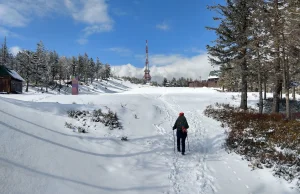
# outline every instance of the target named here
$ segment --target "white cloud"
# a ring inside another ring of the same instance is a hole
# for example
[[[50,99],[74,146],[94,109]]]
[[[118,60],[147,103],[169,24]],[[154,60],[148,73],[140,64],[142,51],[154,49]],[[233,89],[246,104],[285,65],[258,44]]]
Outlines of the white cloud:
[[[45,0],[28,0],[24,1],[16,0],[0,0],[0,36],[20,37],[21,36],[11,31],[12,28],[17,27],[22,27],[26,26],[33,20],[36,15],[42,17],[44,16],[48,16],[50,11],[61,11],[60,0],[53,0],[49,1]]]
[[[61,7],[60,2],[59,0],[50,0],[52,1],[44,0],[28,0],[24,1],[16,0],[0,0],[0,25],[5,26],[18,27],[22,27],[28,25],[28,24],[33,18],[33,16],[45,16],[49,14],[49,12],[54,11],[62,11]]]
[[[6,37],[4,36],[9,37],[19,37],[19,35],[15,33],[14,33],[9,30],[5,28],[0,26],[0,37]]]
[[[158,66],[164,66],[176,63],[177,61],[181,61],[185,58],[184,57],[178,54],[174,54],[176,55],[152,55],[154,56],[150,55],[149,58],[149,62],[151,65]]]
[[[81,39],[77,39],[77,42],[82,45],[89,43],[88,42],[88,40],[84,38],[79,38]]]
[[[14,46],[10,48],[10,52],[15,56],[21,51],[23,50],[18,46]]]
[[[111,48],[105,49],[109,51],[115,52],[123,56],[127,56],[131,54],[133,52],[129,49],[120,47],[113,47]]]
[[[192,47],[190,51],[194,53],[204,53],[207,52],[201,49],[195,48],[197,47]]]
[[[69,9],[71,13],[73,18],[78,21],[90,24],[104,24],[111,23],[112,21],[108,14],[108,5],[106,4],[105,0],[88,0],[80,1],[81,3],[76,2],[78,3],[75,6],[76,0],[75,2],[70,0],[65,0],[65,4],[68,9]]]
[[[78,2],[78,1],[65,0],[65,5],[70,12],[74,20],[87,24],[88,24],[88,26],[82,30],[82,34],[80,40],[83,39],[87,39],[87,37],[91,35],[96,33],[107,32],[111,31],[113,28],[113,21],[109,15],[108,12],[108,6],[105,0],[86,0]]]
[[[60,11],[64,11],[62,6],[61,5],[61,0],[50,0],[52,1],[46,0],[28,0],[24,1],[18,0],[8,0],[10,1],[4,0],[0,0],[0,4],[2,3],[17,11],[18,11],[18,13],[26,17],[26,19],[28,19],[32,16],[36,16],[34,15],[41,16],[46,16],[50,13],[49,12],[55,11],[54,12]]]
[[[161,30],[166,31],[170,29],[169,25],[165,22],[164,22],[160,24],[155,25],[157,26],[155,27]]]
[[[50,16],[54,13],[59,13],[63,14],[70,15],[75,21],[83,23],[87,25],[81,32],[82,33],[79,39],[78,43],[83,43],[83,40],[89,36],[95,33],[108,32],[112,30],[114,22],[108,13],[108,5],[105,0],[50,0],[52,1],[44,0],[28,0],[24,1],[16,0],[0,0],[0,26],[3,34],[3,28],[8,27],[22,27],[26,26],[37,16],[41,17],[44,16]],[[6,30],[6,34],[8,33]]]
[[[29,20],[27,19],[16,10],[15,9],[3,4],[0,4],[0,25],[16,27],[20,27],[25,26],[28,22]]]
[[[162,81],[163,77],[165,77],[168,79],[184,77],[187,78],[199,79],[201,75],[201,79],[207,79],[209,73],[213,68],[208,60],[208,56],[206,53],[190,57],[186,57],[179,55],[153,55],[150,60],[155,63],[153,64],[150,63],[150,75],[152,76],[152,80],[160,82]],[[128,76],[142,78],[144,74],[144,68],[137,68],[129,64],[126,65],[116,66],[112,66],[112,71],[115,75],[124,76]]]
[[[99,24],[101,25],[97,25],[89,26],[84,29],[83,28],[84,36],[85,37],[87,37],[95,33],[108,32],[112,30],[112,25],[110,24]]]

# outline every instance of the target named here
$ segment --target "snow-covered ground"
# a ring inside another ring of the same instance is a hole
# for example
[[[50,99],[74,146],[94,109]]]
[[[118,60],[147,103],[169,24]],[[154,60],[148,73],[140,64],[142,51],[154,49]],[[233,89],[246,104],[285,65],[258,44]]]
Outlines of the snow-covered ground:
[[[124,81],[120,79],[109,79],[107,80],[101,80],[103,81],[97,80],[93,81],[93,83],[88,82],[88,84],[83,84],[81,81],[79,84],[79,90],[80,94],[93,94],[93,95],[101,93],[117,93],[126,91],[131,88],[140,87],[143,85],[137,85],[133,84],[128,81]],[[73,92],[72,91],[71,85],[67,85],[62,82],[61,81],[62,87],[59,92],[59,86],[58,88],[59,81],[56,81],[57,85],[53,85],[48,88],[48,94],[56,94],[54,95],[63,94],[69,95]],[[24,92],[26,88],[26,85],[24,85],[23,90],[23,94],[30,94],[28,95],[37,94],[41,94],[45,93],[46,89],[44,86],[43,91],[43,93],[40,87],[29,86],[29,88],[28,92]]]
[[[132,194],[147,193],[151,194],[155,193],[210,194],[214,193],[227,194],[290,194],[299,193],[292,184],[288,184],[284,180],[274,177],[269,169],[257,170],[253,171],[248,167],[249,163],[236,154],[227,154],[222,147],[225,136],[224,130],[217,121],[204,116],[203,111],[207,106],[216,102],[235,103],[240,101],[232,99],[232,93],[222,93],[206,88],[158,88],[149,86],[144,87],[131,85],[120,93],[104,93],[95,95],[85,94],[76,96],[68,95],[35,94],[27,95],[0,95],[0,193],[73,193],[125,193]],[[66,115],[69,109],[91,110],[100,108],[104,110],[108,108],[118,113],[124,127],[123,130],[110,130],[103,125],[96,128],[91,128],[88,133],[83,134],[64,127],[65,122],[74,122]],[[174,153],[174,135],[172,127],[180,111],[184,111],[190,126],[187,145],[187,155],[183,156],[179,152]],[[127,136],[129,141],[121,141],[121,136]],[[255,100],[254,95],[250,100]]]

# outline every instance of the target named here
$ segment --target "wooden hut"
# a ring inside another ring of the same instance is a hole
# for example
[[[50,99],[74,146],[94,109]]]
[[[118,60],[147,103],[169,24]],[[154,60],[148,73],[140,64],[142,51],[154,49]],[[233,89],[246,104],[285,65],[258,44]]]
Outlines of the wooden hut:
[[[22,88],[24,80],[25,81],[17,72],[2,65],[0,65],[0,93],[22,93]]]
[[[190,88],[191,87],[208,87],[207,82],[206,80],[200,80],[202,81],[195,80],[197,81],[188,82]]]
[[[219,87],[219,76],[221,72],[218,70],[214,70],[213,72],[212,70],[209,74],[209,76],[207,82],[208,87]]]

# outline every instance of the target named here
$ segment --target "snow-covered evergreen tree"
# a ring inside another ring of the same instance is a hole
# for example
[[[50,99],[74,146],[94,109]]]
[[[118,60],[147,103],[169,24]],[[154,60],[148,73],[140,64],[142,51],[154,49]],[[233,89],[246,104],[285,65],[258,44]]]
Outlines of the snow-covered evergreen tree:
[[[165,79],[164,77],[162,84],[165,88],[167,83],[168,82],[166,77]]]
[[[10,58],[9,53],[7,46],[7,43],[6,38],[5,36],[4,41],[0,50],[0,65],[8,66]]]
[[[106,79],[110,78],[111,73],[111,69],[109,64],[105,64],[104,70],[103,74],[104,72],[104,78]]]
[[[85,68],[84,63],[84,59],[82,55],[79,55],[78,57],[77,68],[77,72],[78,80],[83,81],[84,79],[84,74]]]
[[[89,68],[89,72],[88,70],[89,74],[88,75],[90,79],[90,80],[92,84],[95,78],[96,65],[93,59],[94,58],[90,58],[89,63],[90,61]]]
[[[251,23],[250,19],[251,13],[251,6],[253,5],[253,1],[245,0],[227,0],[226,5],[222,5],[210,6],[209,8],[217,11],[222,16],[213,18],[220,21],[220,25],[216,28],[212,27],[207,27],[207,29],[215,31],[218,38],[214,41],[216,45],[207,45],[208,54],[212,57],[209,57],[210,61],[213,65],[220,65],[231,64],[233,68],[238,69],[241,81],[241,93],[242,91],[240,107],[245,110],[247,109],[247,92],[248,86],[247,77],[249,64],[248,60],[249,56],[248,54],[249,46],[249,39],[251,35]]]
[[[20,52],[16,55],[16,59],[20,67],[20,71],[19,71],[21,75],[26,81],[26,90],[24,91],[28,92],[29,84],[32,79],[34,75],[34,67],[35,63],[33,59],[34,55],[34,52],[26,50]]]

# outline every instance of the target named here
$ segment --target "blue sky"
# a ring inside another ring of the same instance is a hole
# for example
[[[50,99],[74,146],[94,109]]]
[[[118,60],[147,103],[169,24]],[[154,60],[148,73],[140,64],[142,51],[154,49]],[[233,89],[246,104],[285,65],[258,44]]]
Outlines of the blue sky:
[[[129,63],[136,67],[142,67],[144,64],[145,50],[145,40],[148,39],[149,43],[150,65],[156,65],[158,66],[169,65],[177,59],[190,59],[196,56],[205,55],[205,45],[212,41],[215,37],[214,33],[205,29],[205,26],[216,25],[212,19],[215,13],[210,11],[205,7],[212,4],[213,2],[222,3],[222,0],[210,1],[212,0],[111,0],[107,1],[103,0],[53,0],[49,1],[43,0],[38,1],[34,0],[28,0],[28,4],[21,0],[0,0],[0,37],[2,42],[3,36],[7,36],[8,44],[9,47],[34,50],[38,41],[42,40],[48,50],[55,50],[61,55],[70,56],[82,53],[87,52],[89,56],[94,58],[99,57],[101,61],[113,65],[121,65]]]

